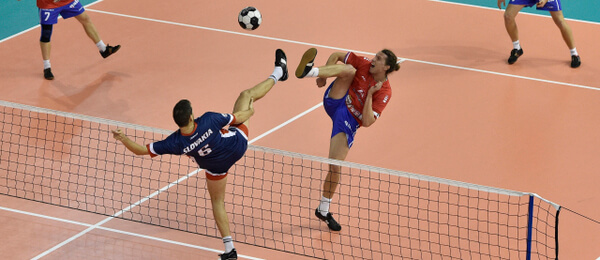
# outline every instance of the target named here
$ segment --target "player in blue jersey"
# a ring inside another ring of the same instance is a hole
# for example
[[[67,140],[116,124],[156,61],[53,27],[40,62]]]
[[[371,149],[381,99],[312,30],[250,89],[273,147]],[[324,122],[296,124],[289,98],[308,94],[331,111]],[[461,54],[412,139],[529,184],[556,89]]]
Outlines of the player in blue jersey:
[[[506,7],[504,15],[505,27],[513,43],[513,48],[507,63],[514,64],[520,56],[524,53],[520,44],[518,30],[515,19],[518,13],[526,6],[530,7],[535,5],[538,10],[542,10],[549,11],[554,22],[561,32],[563,39],[570,50],[571,58],[571,68],[578,68],[581,64],[581,60],[575,46],[573,34],[570,27],[566,22],[562,10],[562,6],[559,0],[509,0],[509,3]],[[505,0],[497,0],[498,7],[501,9],[505,2]]]
[[[119,129],[113,131],[114,138],[122,142],[129,150],[137,155],[149,155],[153,157],[164,154],[187,155],[193,157],[200,167],[204,169],[207,180],[207,186],[211,199],[214,218],[225,243],[225,252],[219,256],[223,259],[237,259],[237,253],[234,248],[229,228],[229,224],[224,202],[225,190],[228,171],[244,154],[248,145],[248,120],[254,113],[253,102],[265,96],[278,81],[284,81],[288,78],[286,57],[284,52],[278,48],[276,52],[275,69],[268,79],[241,93],[235,103],[233,113],[222,113],[206,112],[200,117],[194,118],[190,101],[182,100],[177,103],[173,110],[173,118],[179,129],[163,140],[143,146],[130,139]]]

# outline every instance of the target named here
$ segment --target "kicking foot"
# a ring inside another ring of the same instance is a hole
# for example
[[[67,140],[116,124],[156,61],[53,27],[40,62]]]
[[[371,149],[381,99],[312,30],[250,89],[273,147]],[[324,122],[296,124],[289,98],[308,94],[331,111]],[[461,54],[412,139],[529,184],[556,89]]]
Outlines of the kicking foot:
[[[283,72],[283,74],[279,80],[280,81],[284,81],[288,79],[287,59],[285,54],[283,50],[277,48],[276,53],[275,66],[278,66],[282,68]]]
[[[296,70],[295,74],[297,78],[302,78],[304,77],[310,72],[314,65],[314,60],[317,54],[317,49],[313,48],[309,48],[303,55],[301,61]]]

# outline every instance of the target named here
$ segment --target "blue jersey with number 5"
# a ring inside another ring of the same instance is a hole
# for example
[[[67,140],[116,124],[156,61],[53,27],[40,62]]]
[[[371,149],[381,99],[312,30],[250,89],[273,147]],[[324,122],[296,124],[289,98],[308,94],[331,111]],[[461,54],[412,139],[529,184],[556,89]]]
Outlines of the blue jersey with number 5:
[[[211,112],[207,112],[203,115],[195,119],[195,129],[190,135],[182,134],[179,129],[164,140],[149,144],[148,148],[152,157],[159,155],[168,154],[180,155],[185,154],[194,158],[200,167],[211,173],[226,173],[244,154],[247,148],[248,142],[246,134],[236,127],[224,128],[234,120],[234,116],[230,114],[224,114]]]

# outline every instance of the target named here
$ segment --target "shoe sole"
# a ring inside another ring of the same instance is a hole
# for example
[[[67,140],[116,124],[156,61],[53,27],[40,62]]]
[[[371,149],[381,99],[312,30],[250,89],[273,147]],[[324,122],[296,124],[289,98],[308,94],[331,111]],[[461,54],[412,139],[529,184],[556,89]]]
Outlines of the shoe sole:
[[[303,78],[310,71],[306,71],[306,67],[308,64],[313,62],[317,54],[317,49],[315,48],[311,48],[305,52],[302,57],[301,61],[298,66],[296,70],[295,74],[297,78]]]

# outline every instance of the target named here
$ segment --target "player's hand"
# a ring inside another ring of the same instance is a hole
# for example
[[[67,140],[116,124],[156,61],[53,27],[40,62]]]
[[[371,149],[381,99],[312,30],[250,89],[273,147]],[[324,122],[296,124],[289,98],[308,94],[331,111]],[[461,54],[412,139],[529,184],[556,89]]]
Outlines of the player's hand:
[[[116,140],[123,141],[126,137],[124,133],[123,134],[122,130],[118,129],[116,130],[112,130],[113,136]]]
[[[505,5],[505,0],[498,0],[497,3],[499,9],[502,9],[502,6]]]
[[[325,78],[317,78],[316,81],[317,86],[320,88],[326,85],[327,81],[327,79]]]
[[[542,8],[548,1],[549,0],[539,0],[539,2],[535,5],[539,8]]]
[[[382,88],[383,84],[383,82],[377,82],[375,85],[370,88],[369,87],[368,93],[371,94],[372,94],[378,91]]]

